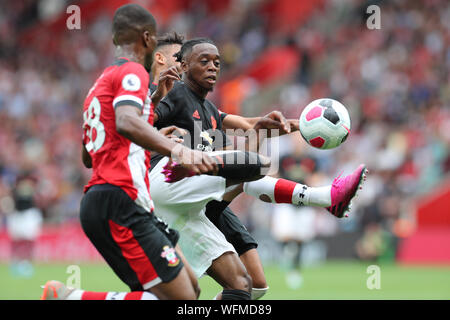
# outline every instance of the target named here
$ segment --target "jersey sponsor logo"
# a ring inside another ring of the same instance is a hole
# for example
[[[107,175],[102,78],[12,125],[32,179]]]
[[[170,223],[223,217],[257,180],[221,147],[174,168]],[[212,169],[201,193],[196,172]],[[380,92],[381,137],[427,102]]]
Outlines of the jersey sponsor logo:
[[[177,266],[179,263],[180,262],[178,257],[176,256],[175,249],[170,247],[166,245],[166,246],[163,247],[163,252],[161,253],[161,257],[165,258],[169,263],[168,262],[168,266],[173,267]]]
[[[200,119],[200,116],[198,110],[195,110],[195,111],[192,116],[194,117],[192,118]]]
[[[204,139],[211,145],[213,145],[213,140],[210,135],[207,131],[203,131],[200,133],[200,137]]]
[[[130,91],[137,91],[139,90],[141,86],[141,82],[139,78],[136,74],[129,74],[125,75],[122,81],[122,86],[125,90]]]
[[[210,152],[214,151],[212,147],[210,146],[206,146],[202,144],[198,144],[197,147],[198,150],[201,151],[206,152]]]

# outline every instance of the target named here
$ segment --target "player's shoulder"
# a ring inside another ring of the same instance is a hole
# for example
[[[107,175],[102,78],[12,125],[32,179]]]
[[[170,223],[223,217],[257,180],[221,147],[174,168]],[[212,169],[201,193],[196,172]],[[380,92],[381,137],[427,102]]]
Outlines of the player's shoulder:
[[[219,108],[211,101],[207,99],[206,98],[204,104],[212,113],[220,115]]]
[[[132,61],[126,58],[119,58],[114,61],[112,65],[117,67],[117,70],[122,70],[133,69],[145,72],[146,73],[147,73],[143,65],[139,63]]]
[[[110,67],[115,67],[113,71],[115,76],[122,78],[128,75],[131,77],[137,77],[142,80],[149,82],[149,75],[144,66],[138,63],[124,58],[120,58],[115,61]]]
[[[150,81],[148,72],[146,70],[143,65],[129,60],[124,58],[122,58],[115,61],[112,65],[112,81],[117,85],[122,87],[126,91],[135,92],[143,90],[145,87],[148,91],[148,85]]]

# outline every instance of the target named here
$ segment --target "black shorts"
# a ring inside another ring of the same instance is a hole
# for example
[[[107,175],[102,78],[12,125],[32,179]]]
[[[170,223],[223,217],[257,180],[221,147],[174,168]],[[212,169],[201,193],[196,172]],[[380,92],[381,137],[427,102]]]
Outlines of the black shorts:
[[[232,243],[239,256],[251,249],[257,248],[258,245],[256,241],[250,234],[244,225],[228,206],[229,203],[224,201],[220,202],[213,200],[208,203],[206,207],[206,215],[211,222],[223,233],[228,242]]]
[[[82,228],[87,236],[119,278],[130,287],[131,291],[139,291],[146,290],[162,282],[168,282],[174,279],[183,267],[183,263],[174,248],[179,238],[179,233],[170,228],[153,214],[146,211],[135,203],[120,187],[105,184],[91,187],[81,200],[80,217]]]

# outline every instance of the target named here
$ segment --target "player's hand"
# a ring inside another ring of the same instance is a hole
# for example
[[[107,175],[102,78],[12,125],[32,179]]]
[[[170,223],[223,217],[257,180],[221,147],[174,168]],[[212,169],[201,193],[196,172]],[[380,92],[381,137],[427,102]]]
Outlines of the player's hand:
[[[288,119],[287,121],[290,126],[291,132],[291,133],[297,131],[299,131],[299,120],[297,119]]]
[[[216,175],[218,170],[217,163],[209,156],[203,152],[192,150],[188,148],[180,146],[177,151],[174,152],[173,156],[163,168],[162,172],[165,176],[165,181],[171,183],[178,181],[186,177],[202,174],[209,174]]]
[[[257,130],[264,129],[268,129],[267,137],[271,137],[271,129],[278,129],[280,134],[281,135],[286,134],[291,132],[291,126],[286,119],[282,113],[278,111],[273,111],[263,117],[255,124],[253,129]]]
[[[158,105],[160,100],[166,96],[168,92],[172,89],[175,81],[181,81],[181,74],[179,68],[174,66],[160,73],[160,77],[156,91],[152,95],[152,101],[155,107]]]
[[[206,173],[215,175],[218,171],[218,167],[217,164],[207,153],[190,149],[181,145],[177,145],[172,152],[172,156],[173,160],[182,166],[192,171],[196,174],[206,174]]]
[[[181,137],[187,134],[187,131],[174,125],[171,126],[167,127],[166,127],[159,130],[159,132],[168,138],[178,143],[183,143],[184,141],[185,140]]]
[[[183,162],[185,163],[181,163],[184,167],[188,168],[197,174],[204,174],[209,173],[214,175],[217,174],[218,168],[217,164],[207,153],[186,148],[190,152],[185,152],[185,159],[188,160]]]

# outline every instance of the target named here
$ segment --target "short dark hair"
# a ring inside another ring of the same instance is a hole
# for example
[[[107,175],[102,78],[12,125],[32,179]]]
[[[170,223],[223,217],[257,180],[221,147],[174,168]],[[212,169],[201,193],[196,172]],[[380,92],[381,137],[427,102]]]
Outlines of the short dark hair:
[[[128,44],[137,40],[144,28],[149,28],[156,33],[156,21],[152,14],[148,10],[137,4],[127,4],[118,8],[115,12],[112,25],[113,41],[114,45]]]
[[[156,49],[167,45],[171,45],[175,44],[182,45],[184,44],[184,36],[177,33],[177,32],[173,32],[171,33],[167,33],[159,37],[158,37]]]
[[[184,42],[179,52],[175,54],[176,60],[177,62],[181,62],[182,60],[186,55],[191,53],[192,51],[193,46],[203,43],[208,43],[214,45],[216,44],[210,39],[208,38],[195,38]]]

